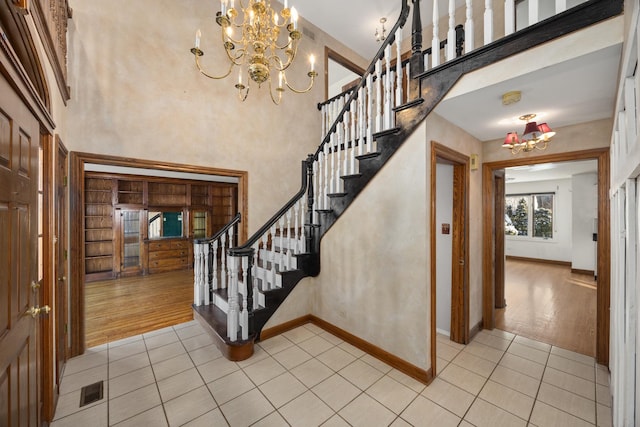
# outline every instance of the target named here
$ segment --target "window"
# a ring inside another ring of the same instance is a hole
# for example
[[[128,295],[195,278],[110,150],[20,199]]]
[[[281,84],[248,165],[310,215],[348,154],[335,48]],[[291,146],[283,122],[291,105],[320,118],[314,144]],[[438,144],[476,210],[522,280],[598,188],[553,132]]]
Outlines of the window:
[[[533,194],[526,194],[506,195],[505,200],[505,234],[509,235],[533,238],[553,239],[553,223],[554,201],[555,193],[535,193]]]

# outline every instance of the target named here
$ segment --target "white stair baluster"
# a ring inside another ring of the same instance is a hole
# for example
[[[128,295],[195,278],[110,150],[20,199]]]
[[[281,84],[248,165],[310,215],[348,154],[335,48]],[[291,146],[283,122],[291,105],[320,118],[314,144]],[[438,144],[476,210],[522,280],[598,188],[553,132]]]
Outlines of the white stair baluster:
[[[342,124],[344,125],[344,148],[343,159],[342,176],[349,175],[349,144],[351,140],[350,129],[350,111],[346,111],[344,116],[344,120]]]
[[[528,11],[529,23],[528,21],[529,26],[536,24],[539,20],[539,0],[529,0]]]
[[[358,102],[358,129],[359,127],[358,136],[358,155],[364,154],[364,148],[366,136],[366,118],[365,97],[366,99],[365,90],[365,85],[359,89]]]
[[[227,288],[227,279],[228,273],[227,275],[226,258],[226,235],[224,232],[220,237],[220,257],[221,261],[220,272],[220,289],[224,289]]]
[[[372,151],[374,126],[373,95],[373,75],[369,74],[367,77],[367,95],[365,105],[366,103],[366,152],[369,153]]]
[[[438,0],[434,0],[433,7],[433,29],[431,63],[433,68],[437,67],[440,63],[440,50],[439,27],[439,15]]]
[[[331,146],[330,152],[331,160],[330,180],[329,185],[329,194],[332,194],[336,192],[335,187],[336,183],[335,182],[335,174],[336,146],[336,142],[337,136],[335,132],[331,134],[330,140]]]
[[[218,238],[212,242],[212,251],[213,249],[212,256],[212,289],[214,290],[218,289],[218,262],[217,258],[218,248]],[[207,269],[208,267],[208,260],[207,262]]]
[[[390,56],[391,58],[391,44],[388,44],[385,49],[385,75],[383,80],[384,88],[383,120],[383,130],[391,129],[391,120],[393,96],[392,94],[393,86],[393,75],[391,69]]]
[[[449,16],[447,38],[446,58],[448,62],[449,61],[455,58],[456,39],[455,26],[455,0],[449,0],[449,10],[448,8]]]
[[[474,39],[474,30],[473,13],[472,0],[466,0],[466,11],[465,34],[465,53],[469,53],[473,50],[475,46]]]
[[[294,229],[295,253],[297,254],[301,253],[299,241],[299,223],[300,205],[301,199],[299,199],[294,205]]]
[[[381,59],[377,59],[375,67],[375,74],[376,78],[375,83],[376,96],[375,101],[375,132],[379,132],[382,130],[383,120],[383,107],[382,80],[382,63]]]
[[[210,242],[209,244],[203,245],[202,250],[202,254],[201,271],[203,283],[203,291],[205,294],[205,301],[210,300],[207,304],[211,303],[210,298],[212,284],[209,280],[209,267],[210,247],[214,245],[214,242]]]
[[[262,237],[262,252],[259,257],[261,274],[260,277],[262,285],[262,290],[265,291],[272,289],[269,282],[268,278],[265,272],[267,271],[269,259],[268,252],[268,238],[269,234],[267,231]]]
[[[396,32],[395,45],[396,43],[396,91],[396,95],[395,106],[397,107],[403,104],[403,79],[404,75],[403,70],[401,54],[402,28],[400,26]],[[394,119],[392,125],[395,126],[395,114],[393,115]]]
[[[228,302],[229,306],[227,314],[227,335],[231,342],[237,341],[238,327],[238,307],[237,284],[238,277],[237,276],[236,262],[235,257],[229,257],[228,262],[229,279],[228,298]]]
[[[425,71],[430,69],[430,64],[429,60],[432,55],[431,55],[427,53],[425,55],[424,53],[423,59],[424,69]]]
[[[559,14],[567,10],[567,1],[565,0],[556,0],[555,3],[555,13],[558,14]]]
[[[484,25],[484,45],[490,44],[493,40],[493,17],[492,0],[485,0]]]
[[[194,305],[198,306],[202,305],[203,297],[203,285],[204,285],[202,272],[202,245],[198,244],[194,244]]]
[[[258,277],[257,268],[260,240],[258,240],[253,247],[254,251],[253,257],[252,274],[252,282],[251,284],[252,288],[253,310],[259,309],[259,298]]]
[[[300,206],[301,206],[300,211],[300,225],[299,242],[298,247],[299,253],[306,253],[305,244],[305,227],[304,227],[306,216],[305,214],[306,210],[306,195],[304,195],[299,202]]]
[[[512,34],[515,30],[516,26],[515,15],[515,0],[505,0],[504,6],[505,16],[505,36]]]
[[[329,180],[328,182],[329,174],[329,162],[328,157],[330,149],[331,137],[329,142],[325,144],[323,148],[324,152],[323,158],[324,168],[323,175],[324,173],[323,181],[324,189],[323,187],[322,196],[323,199],[322,204],[323,208],[321,209],[328,210],[328,202]]]
[[[248,302],[247,298],[248,292],[248,257],[243,255],[242,260],[242,269],[243,277],[241,281],[239,281],[239,292],[242,296],[242,308],[240,314],[240,320],[241,334],[242,340],[247,340],[248,338],[249,323],[248,320]]]
[[[292,256],[291,233],[291,227],[292,207],[286,212],[286,266],[287,270],[291,270],[292,262]]]
[[[356,149],[357,140],[356,133],[357,111],[357,103],[355,99],[351,101],[351,104],[349,113],[350,115],[350,121],[351,129],[350,133],[351,139],[351,150],[350,150],[348,174],[352,175],[356,173],[355,158],[357,147]]]
[[[279,251],[278,258],[278,271],[282,271],[286,269],[285,264],[284,240],[284,229],[285,217],[284,215],[280,217],[278,222],[279,226],[279,244],[278,253]]]
[[[271,242],[269,254],[270,268],[270,288],[273,289],[276,287],[276,275],[277,271],[276,266],[275,241],[276,237],[276,225],[274,224],[271,228]]]

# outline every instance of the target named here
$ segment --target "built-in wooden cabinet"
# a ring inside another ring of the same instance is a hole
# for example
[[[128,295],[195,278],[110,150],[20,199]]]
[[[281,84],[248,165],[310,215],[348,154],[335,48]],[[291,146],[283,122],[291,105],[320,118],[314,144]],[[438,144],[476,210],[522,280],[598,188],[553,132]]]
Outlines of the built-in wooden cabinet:
[[[211,236],[231,220],[237,211],[237,185],[232,183],[204,182],[174,179],[86,172],[85,177],[84,202],[85,248],[84,256],[86,281],[99,280],[139,274],[149,274],[193,267],[193,239]]]
[[[84,210],[85,242],[84,246],[85,260],[85,271],[88,276],[99,278],[113,277],[114,268],[114,232],[113,209],[113,181],[99,178],[91,178],[87,177],[85,181],[85,198]]]
[[[190,250],[193,244],[187,239],[161,239],[163,240],[149,241],[148,245],[149,253],[149,273],[155,273],[187,268],[190,266]]]

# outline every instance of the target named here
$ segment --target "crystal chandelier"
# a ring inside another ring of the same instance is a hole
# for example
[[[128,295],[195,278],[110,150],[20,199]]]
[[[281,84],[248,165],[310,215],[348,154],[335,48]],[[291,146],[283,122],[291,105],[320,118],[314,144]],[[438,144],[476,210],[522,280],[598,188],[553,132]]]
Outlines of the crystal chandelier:
[[[555,134],[546,122],[539,125],[533,120],[537,114],[527,114],[519,117],[520,120],[526,121],[525,129],[521,138],[518,138],[518,134],[514,131],[508,133],[502,146],[504,148],[510,149],[514,155],[520,152],[529,152],[535,149],[542,150],[546,149],[550,140]]]
[[[311,89],[318,74],[314,69],[315,56],[310,56],[310,70],[307,74],[310,79],[308,87],[304,89],[297,89],[291,86],[287,80],[286,71],[295,60],[301,35],[298,25],[298,14],[295,8],[289,8],[286,0],[284,0],[284,7],[279,14],[272,9],[269,0],[248,0],[248,5],[244,6],[242,0],[238,0],[239,9],[234,8],[234,0],[221,0],[221,11],[216,14],[216,21],[221,28],[222,42],[229,61],[228,71],[220,76],[216,76],[206,73],[201,66],[200,57],[205,54],[200,48],[200,29],[196,32],[195,47],[190,50],[194,55],[197,68],[205,76],[212,79],[224,79],[232,73],[234,67],[238,67],[238,80],[235,85],[240,100],[246,100],[252,81],[260,87],[263,83],[267,82],[272,101],[276,104],[280,103],[285,86],[295,93],[306,93]],[[288,32],[288,37],[281,36],[281,30]],[[234,32],[239,33],[239,39],[234,38]],[[277,85],[273,84],[272,79],[277,79]]]

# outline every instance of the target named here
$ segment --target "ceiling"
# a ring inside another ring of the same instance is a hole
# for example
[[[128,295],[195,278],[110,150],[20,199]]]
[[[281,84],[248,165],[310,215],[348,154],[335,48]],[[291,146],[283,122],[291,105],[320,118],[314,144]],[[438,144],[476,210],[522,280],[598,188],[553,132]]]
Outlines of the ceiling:
[[[514,183],[540,181],[568,179],[574,175],[597,172],[597,160],[586,160],[582,161],[574,161],[554,163],[547,163],[512,167],[505,169],[505,175],[507,184]]]

